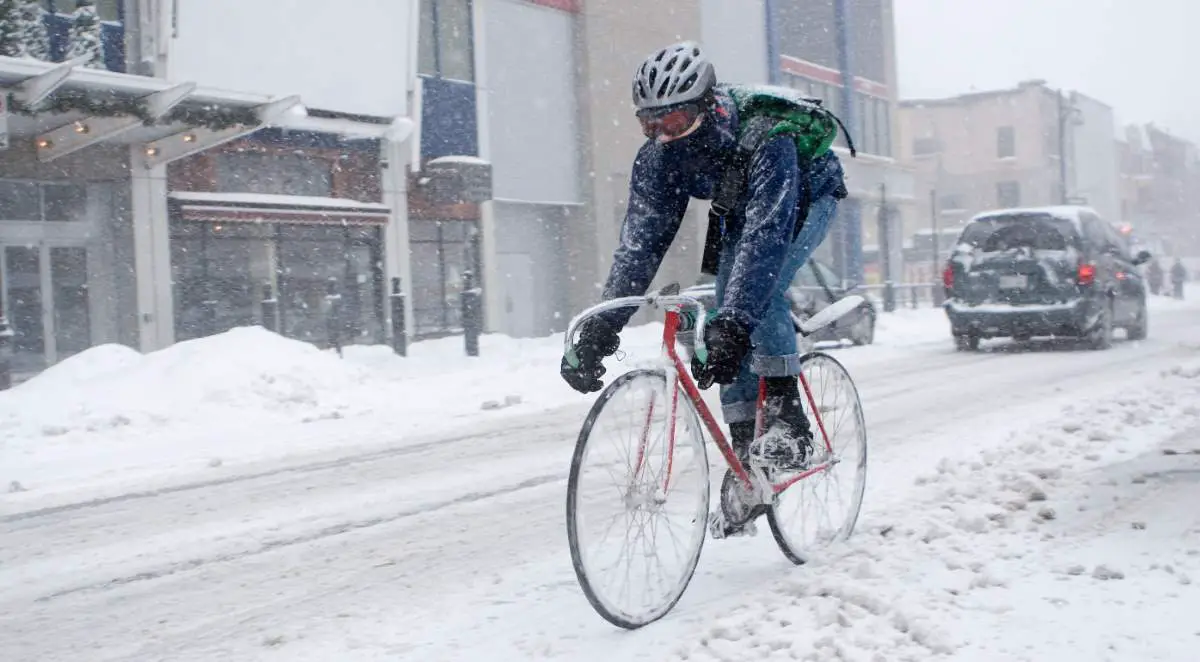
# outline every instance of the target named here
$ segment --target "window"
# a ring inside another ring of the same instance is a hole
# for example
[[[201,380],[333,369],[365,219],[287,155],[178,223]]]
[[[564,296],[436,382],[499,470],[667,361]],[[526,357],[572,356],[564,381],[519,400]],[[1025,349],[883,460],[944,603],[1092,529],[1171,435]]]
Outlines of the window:
[[[429,337],[461,332],[462,327],[461,312],[461,296],[465,272],[469,270],[477,277],[480,273],[479,230],[475,221],[442,221],[419,219],[411,219],[409,225],[413,280],[411,291],[416,337]]]
[[[117,21],[121,19],[121,14],[120,7],[122,0],[97,0],[95,4],[99,19],[105,21]]]
[[[37,185],[33,183],[0,181],[0,219],[11,221],[25,221],[42,220],[40,195],[40,191]]]
[[[53,221],[60,222],[83,221],[86,208],[86,187],[82,184],[63,182],[42,182],[0,181],[0,221]]]
[[[997,158],[1008,158],[1015,157],[1015,132],[1013,126],[1005,126],[997,128]]]
[[[419,51],[418,69],[421,74],[472,82],[474,73],[473,61],[472,0],[422,0],[421,5],[421,21],[418,47]]]
[[[997,198],[998,206],[1002,208],[1011,208],[1020,206],[1020,186],[1018,182],[1014,181],[1004,181],[997,183]]]
[[[930,136],[925,138],[918,138],[913,141],[913,156],[919,156],[936,154],[941,151],[941,142],[936,138]]]
[[[960,194],[945,194],[940,196],[938,202],[940,212],[959,211],[966,209],[966,205],[964,200],[964,196]]]
[[[892,156],[890,105],[886,99],[875,99],[875,105],[877,117],[879,152],[880,155],[890,157]]]
[[[325,301],[332,278],[336,283],[336,293],[341,295],[342,313],[340,335],[343,342],[380,343],[384,338],[384,289],[382,228],[369,225],[315,225],[271,222],[222,224],[182,220],[170,221],[175,328],[178,340],[202,337],[237,327],[265,323],[263,303],[269,287],[276,303],[274,320],[283,336],[327,346],[329,342],[328,312]]]
[[[878,155],[882,154],[879,138],[875,101],[873,97],[862,95],[856,95],[861,101],[856,109],[863,114],[859,124],[863,127],[862,148],[864,152]]]

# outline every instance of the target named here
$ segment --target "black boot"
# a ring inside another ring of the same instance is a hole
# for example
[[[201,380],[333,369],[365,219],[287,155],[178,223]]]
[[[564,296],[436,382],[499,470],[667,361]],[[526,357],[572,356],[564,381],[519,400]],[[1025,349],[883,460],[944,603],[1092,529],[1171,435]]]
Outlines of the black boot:
[[[729,424],[730,434],[730,443],[735,454],[743,463],[747,462],[749,452],[749,448],[754,436],[755,423],[752,419],[751,421],[737,422]]]
[[[780,469],[791,470],[802,468],[810,453],[813,439],[810,425],[801,402],[797,377],[766,377],[766,399],[765,403],[766,431],[756,443],[756,454]]]

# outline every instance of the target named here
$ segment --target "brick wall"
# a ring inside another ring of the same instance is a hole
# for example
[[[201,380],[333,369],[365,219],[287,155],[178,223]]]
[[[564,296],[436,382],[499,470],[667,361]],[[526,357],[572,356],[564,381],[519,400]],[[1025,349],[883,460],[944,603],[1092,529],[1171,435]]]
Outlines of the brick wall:
[[[379,157],[375,151],[349,150],[326,147],[300,147],[265,143],[250,137],[231,142],[172,163],[168,168],[168,185],[171,190],[205,192],[217,192],[217,158],[220,154],[246,152],[273,155],[293,155],[302,154],[306,158],[325,162],[331,174],[331,197],[352,199],[367,202],[382,202]]]

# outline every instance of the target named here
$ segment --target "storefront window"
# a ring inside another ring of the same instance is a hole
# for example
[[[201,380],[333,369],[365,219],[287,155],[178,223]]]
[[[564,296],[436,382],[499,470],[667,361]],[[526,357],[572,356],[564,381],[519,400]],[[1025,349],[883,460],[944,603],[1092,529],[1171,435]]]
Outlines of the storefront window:
[[[0,180],[0,221],[51,221],[60,222],[83,221],[86,209],[86,188],[83,184],[67,182],[36,182]]]
[[[478,285],[479,267],[478,227],[475,221],[450,220],[444,221],[412,220],[409,225],[413,280],[412,290],[415,333],[419,336],[445,335],[461,332],[461,296],[465,272],[471,271]]]
[[[332,281],[334,292],[341,295],[342,319],[340,334],[343,343],[375,343],[384,341],[383,276],[381,229],[375,226],[313,225],[282,223],[216,223],[176,220],[172,225],[172,260],[175,284],[177,337],[187,339],[218,333],[239,326],[263,324],[263,296],[268,286],[278,303],[278,330],[282,335],[324,346],[329,342],[329,310],[326,298]]]

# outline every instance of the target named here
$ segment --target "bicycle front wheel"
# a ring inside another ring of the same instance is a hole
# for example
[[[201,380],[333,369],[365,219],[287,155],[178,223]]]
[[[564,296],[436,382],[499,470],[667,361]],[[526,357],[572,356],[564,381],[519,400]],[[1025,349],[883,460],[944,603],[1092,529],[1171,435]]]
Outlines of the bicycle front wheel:
[[[867,458],[867,439],[865,421],[858,392],[848,372],[835,358],[815,351],[801,358],[800,396],[814,436],[811,465],[816,466],[829,461],[829,467],[797,482],[778,495],[768,514],[768,522],[773,535],[783,554],[797,566],[805,563],[812,550],[848,538],[852,533],[858,518],[865,489]]]
[[[635,629],[661,618],[679,601],[695,570],[707,531],[709,483],[704,437],[699,418],[673,380],[660,370],[634,370],[619,377],[600,395],[583,424],[576,446],[569,475],[566,509],[569,547],[576,576],[589,602],[602,617],[621,628]]]

